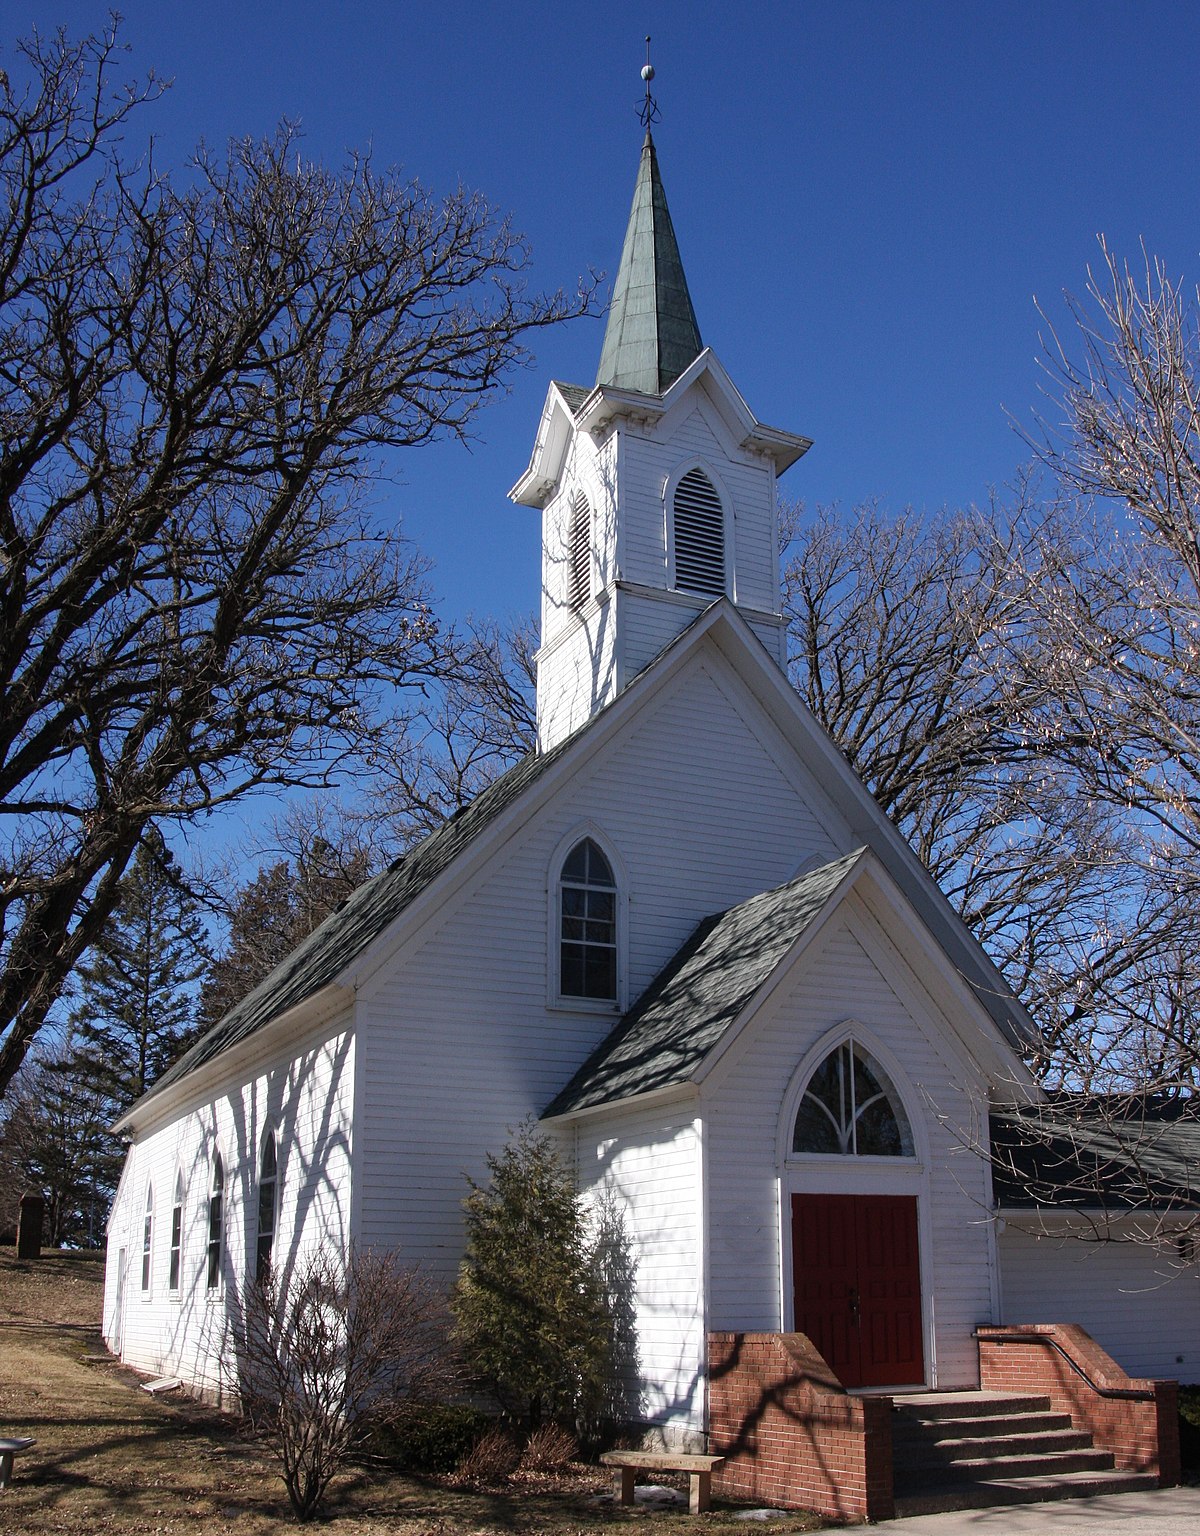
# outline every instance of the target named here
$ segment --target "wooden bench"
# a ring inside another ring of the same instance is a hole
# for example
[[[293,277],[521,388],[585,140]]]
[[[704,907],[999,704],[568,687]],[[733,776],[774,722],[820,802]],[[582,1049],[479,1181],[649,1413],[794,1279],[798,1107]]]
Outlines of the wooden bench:
[[[614,1468],[617,1495],[621,1504],[628,1505],[634,1502],[635,1477],[638,1472],[657,1471],[686,1472],[689,1476],[689,1510],[693,1515],[710,1509],[711,1473],[724,1462],[724,1456],[645,1451],[612,1451],[601,1454],[601,1462]]]
[[[26,1450],[37,1442],[32,1438],[0,1438],[0,1489],[6,1488],[11,1480],[15,1455]]]

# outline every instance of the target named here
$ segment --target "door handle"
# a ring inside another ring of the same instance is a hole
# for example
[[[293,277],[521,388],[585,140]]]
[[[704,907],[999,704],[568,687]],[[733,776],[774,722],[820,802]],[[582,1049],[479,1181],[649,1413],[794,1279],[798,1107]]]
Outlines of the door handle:
[[[860,1327],[860,1309],[858,1288],[852,1286],[849,1291],[849,1303],[852,1322],[855,1327]]]

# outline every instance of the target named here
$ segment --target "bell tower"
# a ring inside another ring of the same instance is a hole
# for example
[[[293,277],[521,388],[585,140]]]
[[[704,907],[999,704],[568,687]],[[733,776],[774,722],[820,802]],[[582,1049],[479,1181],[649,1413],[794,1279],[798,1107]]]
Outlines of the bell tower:
[[[731,601],[782,667],[786,662],[778,561],[777,477],[809,449],[809,439],[759,424],[711,349],[703,345],[665,195],[649,121],[657,114],[648,90],[654,69],[647,63],[646,132],[595,384],[590,388],[555,382],[549,388],[529,468],[509,493],[514,502],[541,510],[543,520],[541,629],[537,681],[539,747],[544,751],[585,723],[714,601]]]

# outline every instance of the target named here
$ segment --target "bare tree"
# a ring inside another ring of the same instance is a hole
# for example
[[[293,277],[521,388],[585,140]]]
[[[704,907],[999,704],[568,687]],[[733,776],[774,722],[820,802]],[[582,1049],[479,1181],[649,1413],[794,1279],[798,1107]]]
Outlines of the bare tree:
[[[395,1254],[353,1249],[346,1261],[318,1252],[299,1262],[284,1279],[271,1272],[249,1286],[241,1316],[235,1321],[229,1364],[244,1412],[266,1433],[279,1462],[294,1514],[302,1521],[312,1518],[344,1460],[371,1426],[388,1424],[415,1403],[443,1400],[456,1383],[447,1338],[445,1301],[416,1269],[399,1264]]]
[[[375,696],[437,667],[437,633],[422,591],[420,562],[366,514],[362,492],[378,451],[461,434],[522,353],[522,337],[588,304],[523,295],[524,244],[482,201],[461,191],[442,201],[359,158],[335,173],[305,161],[294,130],[199,157],[179,190],[152,163],[126,159],[121,140],[155,85],[113,88],[113,33],[79,42],[35,38],[18,46],[0,80],[0,814],[0,1092],[11,1078],[74,966],[116,903],[123,873],[147,824],[194,818],[265,786],[326,783],[338,762],[368,746],[376,730]]]

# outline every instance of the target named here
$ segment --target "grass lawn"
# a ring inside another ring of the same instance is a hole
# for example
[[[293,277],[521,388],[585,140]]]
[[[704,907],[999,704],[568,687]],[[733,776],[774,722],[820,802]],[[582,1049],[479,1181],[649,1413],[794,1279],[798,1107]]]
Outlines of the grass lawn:
[[[282,1485],[266,1447],[242,1435],[235,1420],[180,1397],[152,1398],[140,1389],[139,1378],[105,1356],[97,1333],[103,1264],[97,1256],[50,1253],[34,1263],[19,1263],[10,1248],[0,1250],[0,1436],[35,1436],[38,1444],[17,1458],[12,1486],[0,1493],[0,1533],[69,1536],[196,1531],[215,1536],[255,1536],[294,1527]],[[631,1536],[697,1536],[701,1532],[747,1531],[746,1525],[721,1508],[698,1518],[679,1510],[627,1511],[592,1501],[610,1486],[606,1475],[582,1466],[562,1475],[528,1474],[496,1489],[470,1492],[444,1480],[405,1478],[382,1467],[353,1467],[334,1486],[318,1526],[338,1536],[365,1536],[369,1532],[454,1536],[478,1533],[588,1536],[602,1531]],[[815,1530],[823,1523],[816,1517],[797,1513],[769,1526],[774,1532]]]

